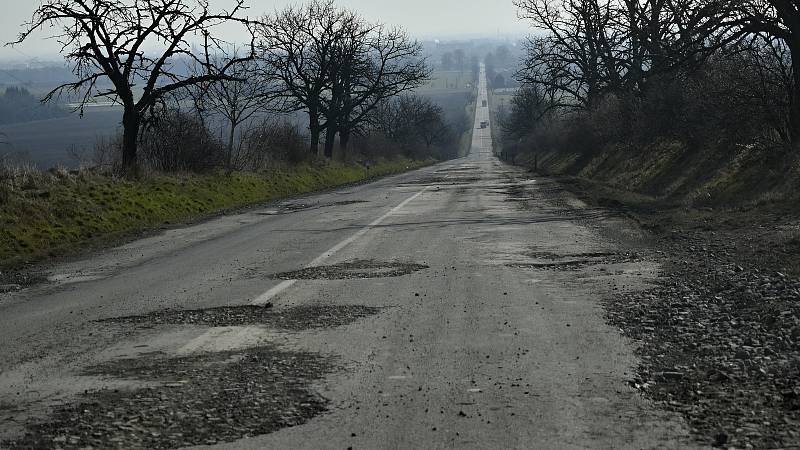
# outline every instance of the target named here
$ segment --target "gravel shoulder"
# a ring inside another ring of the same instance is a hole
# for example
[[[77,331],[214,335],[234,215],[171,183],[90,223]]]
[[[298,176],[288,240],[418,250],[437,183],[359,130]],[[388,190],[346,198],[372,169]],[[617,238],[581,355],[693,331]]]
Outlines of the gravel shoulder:
[[[645,291],[622,293],[608,297],[605,302],[608,320],[636,342],[641,361],[632,385],[667,410],[681,413],[690,425],[693,436],[698,442],[725,448],[800,448],[800,273],[800,223],[790,205],[771,205],[754,208],[693,210],[644,202],[629,194],[574,180],[567,180],[566,187],[590,204],[606,206],[638,222],[648,233],[643,239],[633,240],[618,236],[616,241],[633,252],[648,252],[662,265],[662,274],[653,288]]]

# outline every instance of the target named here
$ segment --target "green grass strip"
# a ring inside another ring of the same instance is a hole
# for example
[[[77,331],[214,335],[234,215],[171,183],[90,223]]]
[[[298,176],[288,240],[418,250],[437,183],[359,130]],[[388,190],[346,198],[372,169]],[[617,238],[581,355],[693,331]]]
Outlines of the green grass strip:
[[[7,267],[47,257],[73,253],[86,245],[172,223],[196,220],[229,209],[289,196],[311,192],[429,165],[434,161],[413,161],[405,159],[376,161],[367,171],[363,166],[332,163],[321,166],[302,166],[260,173],[237,172],[230,175],[214,174],[159,175],[135,181],[100,176],[84,172],[74,175],[51,176],[47,182],[31,183],[24,188],[11,191],[0,205],[0,266]]]

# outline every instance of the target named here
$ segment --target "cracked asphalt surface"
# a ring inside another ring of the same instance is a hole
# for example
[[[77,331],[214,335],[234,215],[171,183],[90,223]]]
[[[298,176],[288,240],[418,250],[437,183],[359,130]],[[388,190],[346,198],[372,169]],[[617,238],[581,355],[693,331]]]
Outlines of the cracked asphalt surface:
[[[488,118],[488,109],[478,108],[470,156],[369,184],[301,198],[290,215],[255,210],[164,233],[51,268],[49,282],[0,295],[0,448],[171,448],[200,445],[223,449],[290,448],[689,448],[694,446],[681,415],[656,408],[630,386],[638,362],[631,342],[605,321],[602,300],[610,294],[647,290],[660,268],[645,255],[626,254],[615,246],[606,230],[636,240],[641,232],[624,219],[569,197],[551,201],[558,185],[501,163],[492,156],[490,129],[476,126]],[[333,268],[347,276],[309,276],[288,281],[273,274],[307,273],[321,267],[325,275]],[[487,95],[482,81],[477,104]]]

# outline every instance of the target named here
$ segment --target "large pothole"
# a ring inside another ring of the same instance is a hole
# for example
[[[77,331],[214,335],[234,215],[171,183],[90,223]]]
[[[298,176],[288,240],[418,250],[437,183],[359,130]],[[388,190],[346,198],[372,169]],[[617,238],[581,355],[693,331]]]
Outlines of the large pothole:
[[[625,252],[624,253],[599,251],[595,252],[567,253],[561,254],[549,252],[532,251],[524,254],[525,256],[544,261],[542,262],[520,263],[507,264],[508,267],[524,269],[557,270],[576,270],[593,265],[606,264],[619,264],[633,262],[640,259],[638,254]]]
[[[403,182],[402,185],[425,185],[442,184],[446,185],[469,184],[482,180],[480,177],[471,177],[463,176],[459,177],[453,176],[451,177],[431,177],[415,180]]]
[[[234,306],[192,310],[165,310],[143,315],[105,319],[101,322],[122,323],[153,326],[169,324],[180,325],[196,325],[220,327],[227,326],[265,325],[272,328],[297,331],[315,328],[330,328],[347,325],[365,317],[378,314],[381,308],[358,305],[305,305],[286,308],[276,309],[259,306]]]
[[[331,265],[311,267],[293,271],[274,274],[270,278],[285,280],[301,280],[324,279],[332,280],[347,279],[397,277],[406,275],[429,268],[427,265],[404,262],[384,262],[369,260],[354,260]]]
[[[313,391],[310,385],[335,368],[332,358],[313,353],[284,351],[270,345],[245,351],[216,353],[189,357],[171,358],[156,354],[144,358],[118,360],[91,368],[83,374],[137,380],[151,383],[148,387],[128,390],[102,390],[81,395],[76,403],[57,407],[48,419],[27,424],[25,436],[0,443],[2,448],[51,448],[74,449],[97,448],[134,448],[165,449],[230,442],[249,437],[271,433],[282,428],[299,425],[326,410],[327,400]]]
[[[264,215],[268,216],[293,213],[302,211],[332,207],[352,205],[355,204],[368,203],[368,201],[360,200],[348,200],[346,201],[342,201],[327,203],[308,204],[304,203],[285,203],[278,206],[278,209],[264,211],[256,213],[258,215]]]
[[[555,260],[569,258],[581,258],[585,259],[589,258],[602,259],[608,259],[620,257],[633,257],[634,255],[628,253],[624,254],[613,252],[602,252],[604,251],[561,254],[549,252],[545,252],[533,251],[535,252],[526,253],[526,256],[539,259]]]
[[[508,267],[522,269],[558,270],[576,270],[587,266],[593,264],[591,261],[583,260],[575,260],[573,261],[568,261],[544,263],[513,263],[505,265]]]

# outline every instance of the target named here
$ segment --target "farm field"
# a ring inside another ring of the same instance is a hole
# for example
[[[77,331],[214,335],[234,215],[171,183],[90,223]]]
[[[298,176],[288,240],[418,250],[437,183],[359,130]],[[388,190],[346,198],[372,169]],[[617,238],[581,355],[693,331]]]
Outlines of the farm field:
[[[69,150],[73,148],[89,155],[98,139],[113,136],[119,129],[122,111],[119,107],[87,107],[83,117],[76,113],[60,118],[4,125],[0,125],[0,131],[9,145],[0,149],[0,155],[10,154],[43,168],[48,168],[59,165],[75,168],[79,163]],[[450,121],[460,121],[473,89],[469,87],[472,81],[472,72],[440,71],[434,73],[430,82],[418,90],[416,94],[428,98],[441,105]],[[286,116],[291,120],[295,120],[304,127],[307,120],[302,114]]]
[[[79,163],[67,150],[71,148],[84,149],[90,151],[99,138],[112,136],[118,130],[122,112],[120,108],[97,107],[87,109],[82,117],[77,113],[61,118],[36,121],[5,125],[0,126],[0,130],[8,144],[0,153],[14,154],[43,168],[48,168],[56,165],[75,166]]]
[[[473,72],[466,70],[462,72],[458,71],[436,71],[431,75],[431,79],[428,83],[417,90],[418,95],[433,94],[451,92],[470,92],[474,90],[473,82],[474,84]]]

